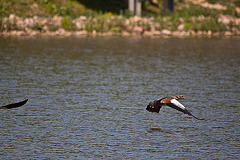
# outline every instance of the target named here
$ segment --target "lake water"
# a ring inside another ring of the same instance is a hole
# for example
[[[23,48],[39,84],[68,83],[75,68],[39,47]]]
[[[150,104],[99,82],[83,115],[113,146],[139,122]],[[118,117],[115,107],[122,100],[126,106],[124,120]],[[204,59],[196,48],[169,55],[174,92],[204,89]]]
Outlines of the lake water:
[[[104,37],[94,38],[26,37],[8,38],[0,37],[0,90],[1,106],[10,103],[21,101],[28,98],[27,104],[19,108],[8,110],[0,110],[0,159],[145,159],[239,159],[240,153],[240,39],[202,38],[188,38],[184,39],[178,38],[124,38],[116,37],[108,38]],[[147,112],[145,108],[150,101],[169,95],[175,95],[183,94],[187,99],[181,101],[184,106],[196,116],[206,120],[200,121],[166,106],[161,109],[160,114]]]

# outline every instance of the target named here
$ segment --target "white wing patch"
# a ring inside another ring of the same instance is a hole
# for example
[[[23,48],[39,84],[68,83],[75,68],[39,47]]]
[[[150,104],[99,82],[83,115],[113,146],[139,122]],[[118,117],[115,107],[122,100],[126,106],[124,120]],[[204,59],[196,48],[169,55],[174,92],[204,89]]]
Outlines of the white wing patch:
[[[179,107],[180,108],[185,110],[185,107],[179,102],[175,99],[173,99],[169,101],[171,102],[171,103]]]

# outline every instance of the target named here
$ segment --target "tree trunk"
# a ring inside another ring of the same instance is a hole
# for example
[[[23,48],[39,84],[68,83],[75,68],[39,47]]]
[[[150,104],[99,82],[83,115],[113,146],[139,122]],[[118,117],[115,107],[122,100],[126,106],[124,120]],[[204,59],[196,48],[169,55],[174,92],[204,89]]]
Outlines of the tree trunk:
[[[135,15],[140,16],[141,16],[142,12],[142,5],[141,0],[128,0],[128,6],[129,10],[135,14]]]
[[[163,3],[163,16],[166,16],[169,12],[173,12],[174,8],[174,0],[164,0]]]

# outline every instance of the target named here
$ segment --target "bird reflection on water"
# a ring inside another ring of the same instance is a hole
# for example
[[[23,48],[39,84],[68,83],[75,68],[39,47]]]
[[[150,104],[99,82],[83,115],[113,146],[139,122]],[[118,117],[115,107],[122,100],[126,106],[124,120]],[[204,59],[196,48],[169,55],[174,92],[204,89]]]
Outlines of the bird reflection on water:
[[[172,134],[173,132],[173,131],[165,129],[159,128],[149,128],[148,131],[148,133],[160,132],[164,134]]]

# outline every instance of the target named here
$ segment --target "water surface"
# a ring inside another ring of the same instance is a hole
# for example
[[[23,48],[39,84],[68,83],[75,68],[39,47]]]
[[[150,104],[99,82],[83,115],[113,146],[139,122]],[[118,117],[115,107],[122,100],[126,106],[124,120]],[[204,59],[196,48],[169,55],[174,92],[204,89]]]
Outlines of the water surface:
[[[240,155],[239,107],[240,101],[240,40],[234,39],[222,39],[192,38],[186,39],[170,38],[166,39],[158,38],[69,38],[38,38],[34,37],[6,38],[1,37],[0,42],[0,91],[1,105],[29,99],[26,105],[20,108],[9,110],[1,110],[0,115],[0,155],[1,159],[145,159],[238,159]],[[162,108],[160,114],[147,112],[145,108],[149,102],[167,95],[178,95],[183,94],[187,99],[180,102],[195,115],[206,120],[200,121],[166,106]]]

